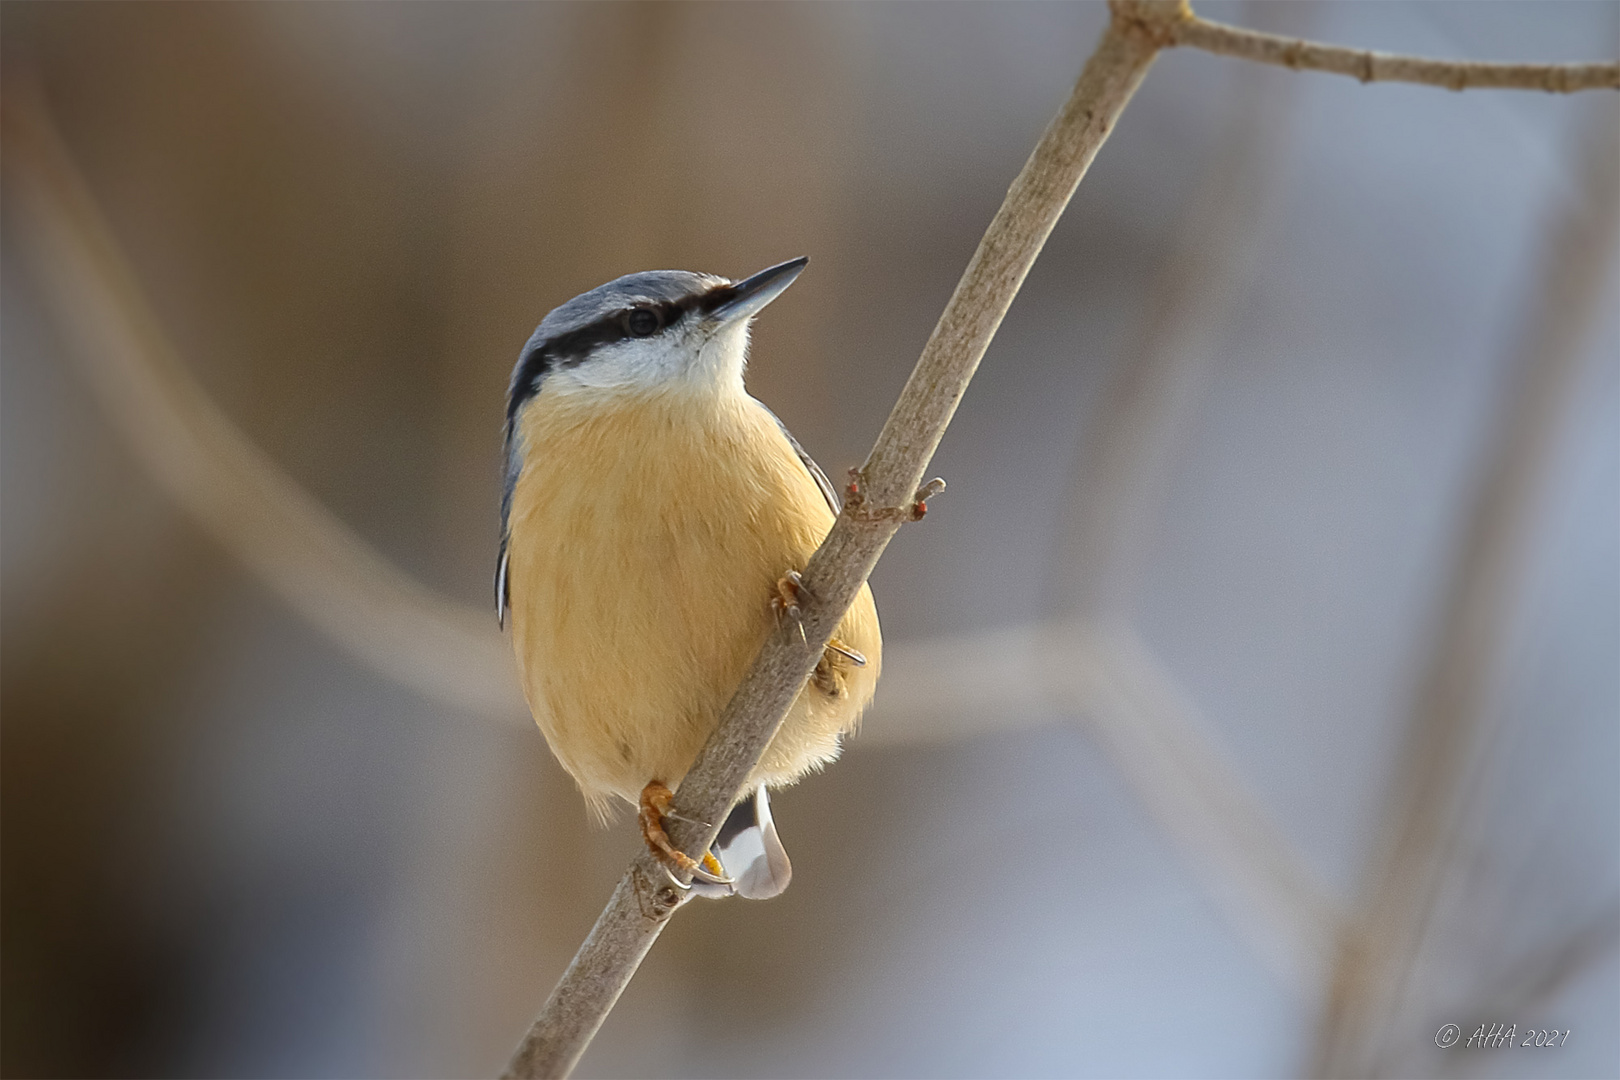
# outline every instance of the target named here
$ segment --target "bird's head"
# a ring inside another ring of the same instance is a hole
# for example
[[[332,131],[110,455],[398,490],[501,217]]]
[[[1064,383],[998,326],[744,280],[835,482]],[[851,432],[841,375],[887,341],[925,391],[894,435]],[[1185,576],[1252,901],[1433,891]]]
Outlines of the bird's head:
[[[740,388],[751,319],[794,281],[809,260],[802,257],[772,267],[740,281],[686,271],[650,271],[624,276],[578,296],[548,313],[526,345],[513,374],[508,403],[508,421],[545,385],[548,393],[578,390],[648,390],[684,386],[698,391]]]

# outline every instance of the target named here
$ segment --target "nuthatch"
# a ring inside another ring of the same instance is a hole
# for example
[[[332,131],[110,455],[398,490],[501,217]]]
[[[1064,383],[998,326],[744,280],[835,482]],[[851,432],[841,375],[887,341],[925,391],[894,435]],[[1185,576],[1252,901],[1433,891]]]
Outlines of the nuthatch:
[[[689,871],[699,894],[770,898],[787,886],[792,870],[771,818],[766,788],[785,785],[832,761],[873,695],[881,663],[881,636],[873,597],[864,586],[766,751],[701,865],[672,847],[662,825],[672,796],[777,619],[797,617],[798,573],[833,525],[839,497],[823,473],[770,410],[746,392],[743,380],[751,319],[793,282],[809,260],[800,257],[739,281],[681,270],[627,275],[576,297],[547,314],[522,351],[508,390],[502,537],[496,581],[497,611],[504,624],[508,611],[524,691],[538,726],[600,820],[616,795],[637,807],[644,839],[663,863]]]

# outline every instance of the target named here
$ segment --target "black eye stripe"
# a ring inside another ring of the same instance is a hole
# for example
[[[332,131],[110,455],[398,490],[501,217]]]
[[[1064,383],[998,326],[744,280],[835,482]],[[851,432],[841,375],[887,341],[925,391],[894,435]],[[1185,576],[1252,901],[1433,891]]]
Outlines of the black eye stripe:
[[[588,358],[596,349],[635,337],[629,327],[632,312],[646,310],[657,316],[657,331],[670,327],[690,312],[708,313],[731,297],[730,286],[722,286],[697,295],[671,301],[638,304],[631,308],[617,310],[579,328],[546,340],[523,356],[514,375],[509,392],[507,422],[509,434],[521,406],[538,392],[539,384],[550,371],[576,366]]]
[[[630,327],[631,318],[636,312],[646,311],[656,316],[658,329],[670,326],[681,318],[692,305],[688,302],[664,302],[656,304],[643,304],[627,310],[617,311],[592,323],[549,340],[539,349],[550,359],[547,368],[573,366],[583,361],[598,348],[635,336]]]

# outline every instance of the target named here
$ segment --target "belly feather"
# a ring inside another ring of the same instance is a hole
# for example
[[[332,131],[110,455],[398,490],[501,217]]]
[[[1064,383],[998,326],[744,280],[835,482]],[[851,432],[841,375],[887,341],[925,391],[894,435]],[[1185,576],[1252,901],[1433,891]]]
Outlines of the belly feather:
[[[650,779],[677,784],[773,624],[768,602],[775,582],[786,570],[802,567],[832,524],[832,514],[770,417],[750,399],[703,413],[675,401],[593,408],[567,400],[550,403],[543,392],[527,410],[521,428],[530,450],[512,502],[510,562],[514,642],[530,706],[558,758],[599,810],[615,794],[632,801]],[[847,644],[868,653],[872,672],[862,670],[840,699],[798,705],[768,752],[763,770],[779,781],[834,755],[838,733],[852,725],[869,696],[880,648],[870,596],[864,589]]]

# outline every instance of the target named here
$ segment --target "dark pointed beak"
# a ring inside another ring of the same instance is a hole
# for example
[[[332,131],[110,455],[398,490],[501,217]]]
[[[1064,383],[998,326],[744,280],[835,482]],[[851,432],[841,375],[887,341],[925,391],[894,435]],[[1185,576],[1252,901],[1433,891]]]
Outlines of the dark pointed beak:
[[[808,264],[809,257],[800,257],[766,269],[743,280],[717,289],[709,297],[714,306],[710,308],[708,317],[715,322],[724,323],[752,317],[788,288]]]

